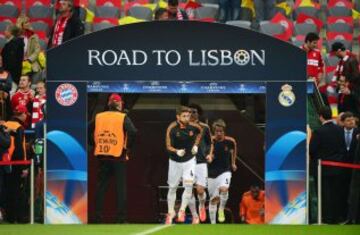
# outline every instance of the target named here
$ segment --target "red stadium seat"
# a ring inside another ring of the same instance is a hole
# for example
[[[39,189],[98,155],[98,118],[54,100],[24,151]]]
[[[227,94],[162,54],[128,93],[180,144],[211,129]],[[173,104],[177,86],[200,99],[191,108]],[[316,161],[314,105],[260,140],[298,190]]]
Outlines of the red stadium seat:
[[[124,7],[124,11],[126,15],[128,14],[128,10],[133,6],[137,5],[141,5],[148,4],[149,2],[149,0],[136,0],[129,2],[125,3]]]
[[[112,6],[116,7],[120,9],[122,4],[122,1],[120,0],[96,0],[96,6]]]
[[[327,32],[327,40],[345,40],[351,42],[353,39],[353,34],[349,33],[333,32]]]
[[[1,3],[5,5],[7,4],[16,6],[20,11],[22,8],[22,0],[3,0],[3,3]]]
[[[5,21],[10,22],[14,24],[16,23],[17,18],[15,17],[8,17],[0,16],[0,22],[1,22]]]
[[[48,6],[48,8],[51,4],[52,0],[26,0],[25,3],[26,1],[25,6],[26,10],[27,10],[31,7],[35,5],[41,5]]]
[[[94,17],[93,23],[95,24],[96,23],[108,23],[114,25],[118,25],[119,23],[119,19],[115,18],[106,18],[98,17]]]
[[[328,25],[338,23],[345,23],[351,26],[352,28],[354,24],[353,19],[353,17],[351,16],[328,16],[327,19],[327,23]]]
[[[50,28],[52,28],[53,24],[53,19],[51,18],[30,18],[30,23],[37,22],[42,22],[46,23],[49,27]]]
[[[319,18],[304,14],[300,13],[297,18],[296,21],[296,23],[301,24],[299,23],[304,23],[315,24],[317,28],[317,30],[319,33],[322,27],[323,27],[323,23]]]
[[[327,6],[329,7],[327,8],[340,7],[345,7],[351,9],[353,8],[353,3],[349,0],[329,0]]]

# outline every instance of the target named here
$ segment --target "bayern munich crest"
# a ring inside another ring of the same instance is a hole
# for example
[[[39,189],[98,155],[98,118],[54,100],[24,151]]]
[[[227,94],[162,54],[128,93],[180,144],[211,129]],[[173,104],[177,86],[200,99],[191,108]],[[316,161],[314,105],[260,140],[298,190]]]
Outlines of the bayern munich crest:
[[[55,97],[58,103],[63,106],[71,106],[77,101],[78,97],[78,92],[75,86],[69,83],[65,83],[58,86],[55,92]]]
[[[281,87],[282,90],[279,95],[278,98],[280,104],[285,107],[289,107],[293,105],[296,99],[295,95],[292,90],[292,86],[288,84],[286,84]]]

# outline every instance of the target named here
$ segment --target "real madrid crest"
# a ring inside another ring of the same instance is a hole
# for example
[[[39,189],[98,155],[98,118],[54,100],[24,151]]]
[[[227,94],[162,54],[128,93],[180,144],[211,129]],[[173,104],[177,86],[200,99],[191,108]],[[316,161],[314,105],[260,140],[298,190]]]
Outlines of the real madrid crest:
[[[282,106],[287,107],[292,106],[294,103],[296,98],[295,95],[292,90],[292,86],[288,84],[286,84],[281,87],[282,91],[280,93],[278,97],[279,102]]]

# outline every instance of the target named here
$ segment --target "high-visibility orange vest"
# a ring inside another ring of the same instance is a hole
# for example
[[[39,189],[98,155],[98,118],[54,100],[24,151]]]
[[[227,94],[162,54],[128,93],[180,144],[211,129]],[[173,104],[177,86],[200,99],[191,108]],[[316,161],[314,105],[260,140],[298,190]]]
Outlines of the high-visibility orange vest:
[[[13,130],[11,131],[16,131],[20,126],[21,128],[21,124],[15,121],[7,121],[4,125],[9,129]],[[10,146],[8,150],[9,158],[11,160],[13,156],[13,154],[15,150],[15,137],[11,135],[10,139],[11,141]],[[26,147],[25,136],[22,141],[22,146],[24,154],[23,159],[17,159],[20,160],[25,160],[27,159],[26,154]]]
[[[95,156],[102,155],[110,156],[118,158],[121,157],[123,150],[125,147],[124,121],[126,114],[120,112],[114,111],[108,111],[97,114],[95,120],[95,126],[94,137],[95,147],[94,154]]]
[[[258,200],[253,199],[253,198],[250,191],[244,193],[240,204],[240,216],[244,216],[247,223],[252,224],[263,224],[264,222],[264,215],[259,212],[264,209],[264,205],[265,195],[264,191],[261,190],[259,193],[259,197]]]

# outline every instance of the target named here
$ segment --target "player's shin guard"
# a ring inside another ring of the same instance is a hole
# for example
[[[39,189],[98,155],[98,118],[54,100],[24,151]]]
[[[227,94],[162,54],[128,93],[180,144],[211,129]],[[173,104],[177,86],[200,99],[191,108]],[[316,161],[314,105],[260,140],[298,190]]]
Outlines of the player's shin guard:
[[[169,187],[167,198],[168,208],[168,213],[174,215],[175,215],[175,211],[174,209],[176,198],[176,194],[177,188],[175,187]]]
[[[193,218],[196,217],[198,217],[198,214],[196,210],[196,204],[195,195],[193,194],[190,199],[188,205],[189,208],[191,212]]]
[[[205,207],[206,198],[207,196],[205,190],[203,194],[198,194],[199,203],[199,207]]]
[[[182,196],[182,200],[180,210],[185,211],[186,207],[188,206],[189,200],[190,200],[192,195],[193,185],[191,184],[185,184],[184,187],[185,188],[183,193]]]
[[[226,204],[229,196],[228,190],[227,192],[220,192],[220,201],[219,210],[224,210]]]
[[[217,204],[214,204],[210,203],[209,206],[209,215],[211,223],[212,224],[216,224],[216,216],[217,208]]]

